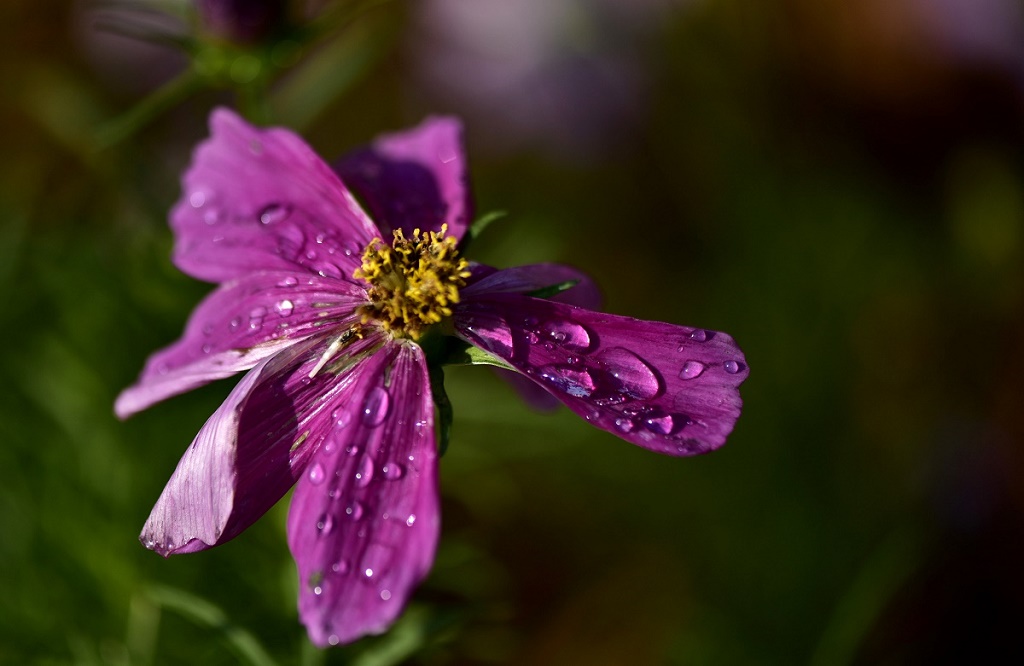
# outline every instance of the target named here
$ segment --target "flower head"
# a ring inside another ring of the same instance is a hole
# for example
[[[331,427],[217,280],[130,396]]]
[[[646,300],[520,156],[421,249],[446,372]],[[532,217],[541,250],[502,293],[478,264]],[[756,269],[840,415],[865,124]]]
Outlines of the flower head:
[[[645,448],[672,455],[702,454],[723,444],[740,412],[739,385],[749,373],[742,354],[727,334],[593,312],[597,294],[587,277],[568,267],[545,263],[502,270],[467,262],[457,251],[471,210],[458,122],[436,117],[407,132],[384,136],[331,169],[287,129],[257,129],[223,108],[211,115],[211,137],[199,146],[183,179],[183,195],[171,213],[177,267],[190,275],[219,285],[194,311],[180,340],[151,356],[138,381],[120,395],[114,409],[123,418],[168,397],[240,371],[248,371],[189,446],[142,530],[142,543],[165,556],[202,550],[229,540],[247,528],[294,486],[286,531],[300,575],[299,615],[317,645],[336,644],[386,630],[431,566],[440,529],[435,417],[428,355],[417,341],[435,330],[477,350],[472,357],[513,371],[597,426]],[[353,191],[361,197],[374,219],[356,202]]]

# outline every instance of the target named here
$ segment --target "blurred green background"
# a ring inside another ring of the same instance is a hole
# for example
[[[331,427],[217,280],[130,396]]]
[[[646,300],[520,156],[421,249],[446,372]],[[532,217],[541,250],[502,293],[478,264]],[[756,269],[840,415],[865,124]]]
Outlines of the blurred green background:
[[[1012,661],[1024,658],[1019,632],[1024,606],[1024,400],[1024,7],[1016,0],[441,0],[291,3],[289,29],[248,47],[228,46],[204,33],[187,1],[163,2],[167,16],[129,4],[56,1],[0,3],[0,324],[0,664],[356,663],[361,664],[883,664],[964,662],[982,646]],[[293,126],[327,159],[433,112],[464,117],[478,211],[509,210],[477,243],[472,258],[500,266],[539,261],[571,262],[597,278],[612,312],[727,331],[741,344],[751,367],[742,416],[726,448],[700,459],[671,459],[632,447],[568,413],[534,414],[489,371],[460,367],[447,372],[456,414],[453,442],[441,465],[445,524],[436,566],[393,633],[324,652],[309,647],[296,617],[294,568],[284,541],[285,501],[237,540],[205,553],[163,560],[137,543],[137,533],[182,452],[231,387],[231,379],[168,401],[122,424],[112,414],[112,400],[139,372],[147,354],[177,338],[192,307],[210,289],[173,269],[165,214],[178,195],[178,179],[216,104],[238,105],[262,121]],[[198,52],[124,37],[119,33],[191,34],[199,30]]]

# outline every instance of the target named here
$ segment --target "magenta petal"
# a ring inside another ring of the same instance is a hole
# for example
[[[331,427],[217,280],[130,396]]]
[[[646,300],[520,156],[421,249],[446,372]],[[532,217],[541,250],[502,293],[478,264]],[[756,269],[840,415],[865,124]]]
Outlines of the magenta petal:
[[[289,545],[297,563],[300,582],[299,613],[312,641],[321,646],[349,642],[367,634],[381,633],[395,620],[418,583],[425,577],[433,561],[440,526],[433,413],[426,365],[421,348],[407,341],[393,341],[359,366],[347,388],[332,402],[329,416],[326,411],[320,416],[334,430],[318,449],[297,485],[290,509],[287,528]]]
[[[171,224],[176,236],[174,259],[177,267],[196,278],[221,283],[253,271],[299,270],[348,280],[359,263],[362,250],[379,232],[332,170],[295,134],[285,129],[256,129],[228,109],[215,109],[210,118],[211,137],[199,145],[183,180],[183,195],[171,212]]]
[[[355,308],[366,300],[365,291],[354,284],[307,274],[274,272],[250,275],[219,287],[204,299],[192,313],[182,338],[170,346],[151,355],[138,381],[121,393],[115,404],[116,415],[124,418],[168,397],[252,367],[258,362],[297,340],[321,331],[325,325],[344,325],[356,322]]]
[[[642,447],[672,455],[690,455],[708,452],[724,444],[739,415],[741,403],[738,387],[750,373],[743,354],[730,337],[723,333],[599,313],[549,301],[513,295],[498,294],[463,302],[456,311],[455,328],[461,338],[507,361],[591,423]]]
[[[199,551],[235,537],[262,515],[288,491],[330,429],[329,419],[321,418],[334,397],[348,387],[364,356],[381,344],[379,336],[359,340],[340,351],[335,358],[355,361],[339,364],[333,373],[325,367],[312,379],[308,376],[337,336],[329,335],[297,343],[260,363],[245,376],[200,431],[178,465],[149,516],[140,538],[146,546],[165,556]]]
[[[498,270],[485,275],[462,290],[462,298],[474,298],[497,293],[514,293],[525,294],[570,281],[577,281],[576,285],[569,289],[553,296],[550,300],[561,302],[589,309],[597,309],[601,303],[601,295],[596,285],[588,275],[574,268],[560,264],[540,263]],[[474,275],[486,273],[482,270],[475,270]]]
[[[443,223],[448,223],[448,234],[461,239],[472,213],[467,168],[462,142],[462,126],[455,118],[434,117],[409,130],[380,136],[368,147],[350,154],[334,167],[345,183],[362,198],[383,233],[390,239],[390,231],[401,228],[408,238],[416,228],[426,231],[438,231]]]

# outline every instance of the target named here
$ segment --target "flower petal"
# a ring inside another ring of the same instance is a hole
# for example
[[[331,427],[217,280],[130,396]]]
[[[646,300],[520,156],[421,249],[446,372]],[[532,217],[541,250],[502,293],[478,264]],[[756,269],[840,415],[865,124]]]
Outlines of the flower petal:
[[[546,263],[538,263],[499,270],[486,274],[484,270],[478,269],[473,275],[481,274],[485,275],[462,290],[460,295],[464,298],[476,298],[487,294],[502,293],[516,293],[525,294],[568,282],[577,281],[574,286],[553,296],[549,299],[589,309],[597,309],[601,303],[601,295],[594,281],[586,274],[574,268],[560,264]]]
[[[472,212],[466,161],[462,143],[462,127],[457,119],[445,117],[434,117],[409,130],[380,136],[368,147],[348,155],[335,165],[335,169],[345,183],[362,198],[388,241],[393,229],[402,229],[408,238],[416,227],[425,231],[438,231],[443,223],[448,223],[448,234],[458,239],[463,235]]]
[[[356,322],[355,308],[366,300],[365,290],[353,284],[303,273],[269,272],[250,275],[221,286],[205,298],[193,312],[181,338],[170,346],[151,355],[138,381],[120,394],[115,404],[115,414],[124,418],[166,398],[255,366],[261,360],[289,345],[322,330],[325,325],[345,325]]]
[[[401,611],[416,585],[425,577],[433,561],[440,525],[433,410],[425,360],[421,349],[409,341],[391,342],[358,368],[349,388],[332,403],[332,416],[339,424],[314,455],[296,487],[288,518],[288,542],[297,563],[300,582],[299,613],[312,641],[320,646],[349,642],[367,634],[383,633]]]
[[[503,359],[553,394],[587,421],[626,440],[652,450],[672,455],[691,455],[705,453],[721,446],[738,418],[742,402],[737,388],[750,373],[743,354],[730,337],[723,333],[598,313],[550,301],[506,294],[497,294],[464,301],[456,311],[455,326],[459,337]]]
[[[171,225],[176,234],[174,261],[183,272],[206,281],[223,282],[254,271],[299,270],[347,280],[358,266],[363,249],[379,232],[332,170],[296,134],[282,128],[257,129],[229,110],[216,108],[210,118],[211,137],[199,145],[183,181],[183,194],[171,212]]]
[[[336,335],[325,335],[299,342],[260,362],[244,377],[200,431],[175,470],[147,520],[140,537],[145,546],[165,556],[194,552],[225,542],[242,532],[284,495],[304,469],[309,458],[330,431],[331,421],[322,417],[336,395],[345,391],[370,352],[381,344],[380,336],[368,336],[335,350]],[[337,360],[310,379],[311,370],[321,363],[322,355],[331,350]]]

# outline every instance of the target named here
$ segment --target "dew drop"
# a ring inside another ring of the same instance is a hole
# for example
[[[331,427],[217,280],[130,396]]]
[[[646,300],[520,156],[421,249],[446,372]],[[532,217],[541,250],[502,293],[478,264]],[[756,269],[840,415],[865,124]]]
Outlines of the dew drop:
[[[206,193],[198,190],[191,193],[189,197],[189,201],[190,205],[194,208],[201,208],[205,204],[206,200]]]
[[[220,211],[216,209],[210,209],[205,212],[203,216],[204,221],[206,224],[211,226],[214,225],[220,221],[222,217],[222,215]]]
[[[513,348],[513,344],[512,337],[508,328],[504,326],[485,326],[475,330],[476,334],[480,341],[482,347],[486,350],[502,358],[508,358],[512,356]]]
[[[657,376],[648,364],[633,352],[621,347],[612,347],[599,352],[595,358],[616,382],[615,390],[635,399],[649,399],[655,396],[659,390],[659,382]]]
[[[333,517],[329,514],[326,513],[321,515],[316,525],[318,531],[323,535],[329,534],[333,527]]]
[[[309,481],[315,485],[320,485],[325,480],[326,476],[325,470],[320,463],[316,463],[310,470],[309,475]]]
[[[202,344],[201,350],[203,354],[208,354],[212,351],[212,347],[208,344],[204,344],[203,346]]]
[[[686,380],[693,379],[699,376],[705,370],[705,365],[701,362],[693,360],[685,362],[679,374],[679,378]]]
[[[703,342],[707,340],[708,336],[707,331],[700,329],[694,329],[690,334],[690,339],[697,342]]]
[[[313,587],[312,591],[315,596],[319,596],[322,595],[323,591],[323,587],[320,585],[315,585],[317,586]]]
[[[404,469],[400,464],[393,462],[389,462],[383,466],[382,473],[385,478],[389,480],[396,480],[401,478],[404,474]]]
[[[660,416],[653,416],[645,419],[644,424],[645,428],[650,431],[657,434],[666,435],[670,434],[675,424],[671,415],[662,415]]]
[[[594,379],[586,369],[569,366],[552,365],[541,368],[538,373],[538,377],[562,391],[576,397],[589,397],[595,389]]]
[[[238,328],[241,324],[241,319],[238,317],[234,317],[229,323],[230,329],[234,330]]]
[[[282,317],[287,317],[291,315],[294,309],[294,302],[288,299],[284,299],[276,304],[275,311]]]
[[[362,516],[364,512],[364,509],[361,503],[357,501],[353,501],[345,510],[346,515],[352,520],[359,520]]]
[[[269,225],[278,223],[288,218],[291,212],[291,207],[275,203],[272,203],[263,208],[259,215],[260,222],[264,225]]]
[[[739,372],[741,368],[739,363],[733,360],[723,362],[723,368],[727,373],[731,374],[735,374]]]
[[[355,475],[355,481],[357,486],[361,488],[366,487],[372,479],[374,468],[373,460],[368,455],[364,455],[359,465],[359,468]]]
[[[539,332],[553,342],[561,345],[566,348],[584,351],[590,347],[591,343],[590,335],[583,326],[567,320],[555,320],[544,323]]]
[[[368,394],[363,407],[363,413],[362,420],[365,425],[372,427],[380,425],[384,420],[388,413],[390,400],[387,391],[380,387],[374,387]]]
[[[387,601],[390,600],[392,595],[390,591],[386,589],[380,591],[380,597],[383,601]]]
[[[411,513],[405,522],[406,526],[412,527],[414,524],[416,520],[416,515]]]
[[[340,642],[340,637],[336,634],[331,634],[328,639],[328,643],[332,646],[337,646]]]
[[[346,448],[346,453],[351,457],[357,456],[362,449],[357,445],[352,445],[347,447]]]
[[[373,569],[369,567],[365,569],[363,573],[366,578],[370,578],[374,575],[374,571]]]
[[[624,433],[628,433],[634,430],[637,424],[632,419],[624,417],[618,417],[614,422],[615,427],[620,431]]]
[[[347,560],[343,559],[340,559],[332,565],[331,569],[335,573],[345,575],[349,570],[350,566]]]
[[[292,276],[287,276],[277,283],[279,287],[295,287],[298,283],[298,279]]]

